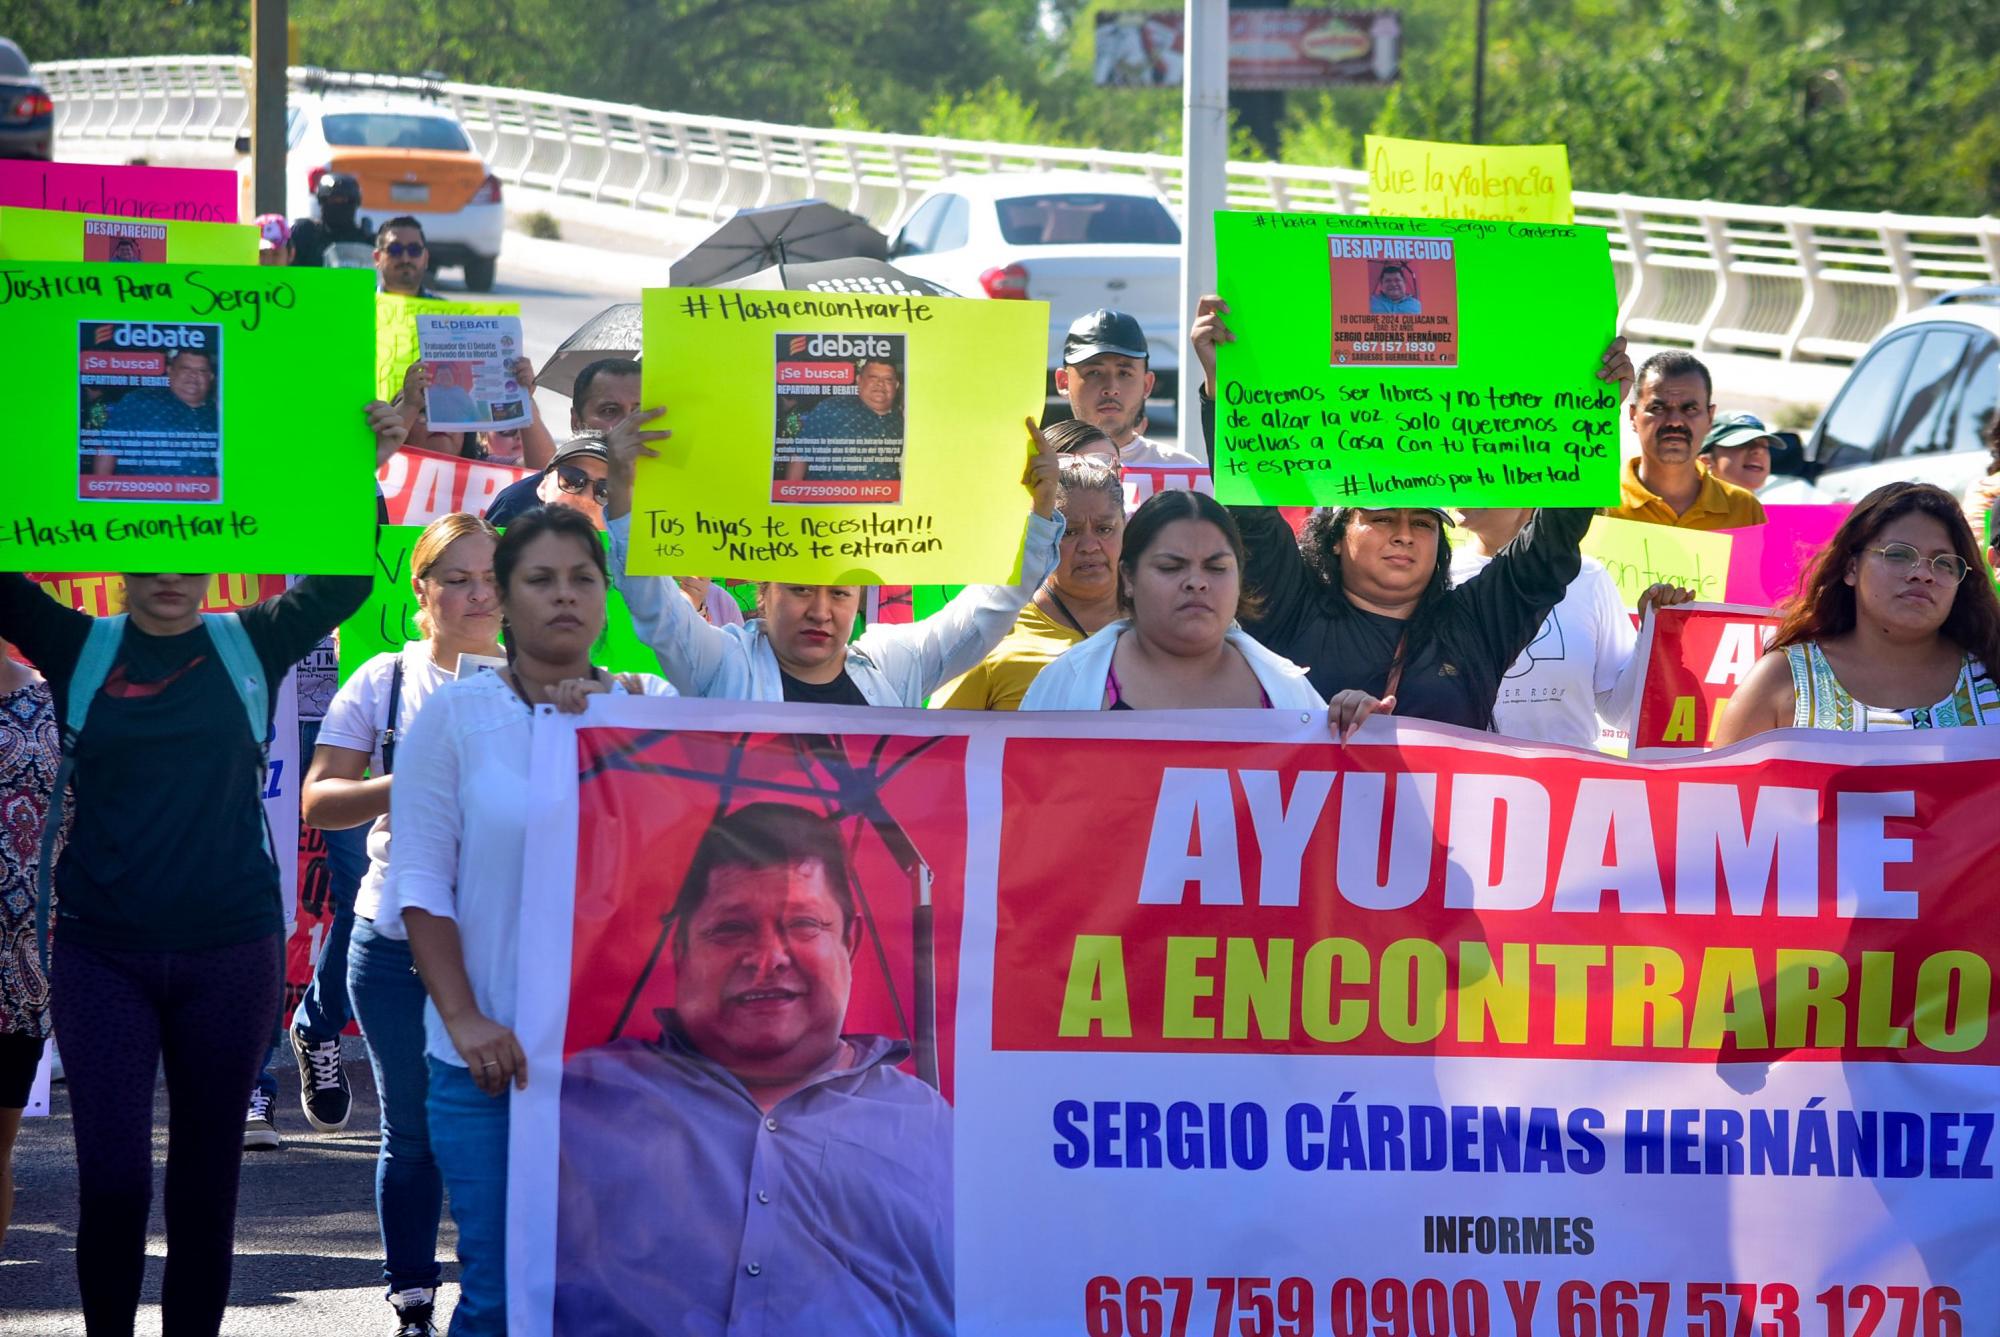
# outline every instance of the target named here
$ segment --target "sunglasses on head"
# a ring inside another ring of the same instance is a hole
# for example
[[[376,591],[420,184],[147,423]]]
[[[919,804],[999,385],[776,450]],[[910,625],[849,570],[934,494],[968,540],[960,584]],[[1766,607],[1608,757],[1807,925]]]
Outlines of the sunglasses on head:
[[[425,242],[407,243],[390,243],[382,247],[383,253],[393,259],[399,259],[407,257],[414,258],[425,253],[427,248]]]
[[[581,494],[588,490],[598,504],[602,505],[608,500],[609,480],[591,478],[585,471],[573,465],[555,465],[555,473],[559,488],[566,493]]]

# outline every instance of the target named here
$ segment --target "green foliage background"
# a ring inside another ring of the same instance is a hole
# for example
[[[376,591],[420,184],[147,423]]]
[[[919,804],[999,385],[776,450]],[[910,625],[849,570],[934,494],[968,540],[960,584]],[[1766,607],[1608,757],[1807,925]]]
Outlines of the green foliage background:
[[[2000,2],[1968,0],[1491,0],[1486,122],[1493,143],[1567,142],[1579,188],[1763,203],[1972,216],[2000,208]],[[292,0],[304,62],[336,68],[442,72],[455,79],[607,99],[656,108],[803,124],[1135,150],[1174,151],[1180,126],[1177,90],[1101,90],[1090,83],[1091,15],[1107,0]],[[1474,0],[1366,0],[1405,14],[1403,82],[1389,89],[1347,88],[1287,95],[1279,155],[1285,162],[1359,166],[1361,137],[1371,131],[1454,140],[1470,136]],[[38,58],[246,51],[249,0],[9,0],[0,27]],[[1247,134],[1237,133],[1239,155],[1261,154]]]

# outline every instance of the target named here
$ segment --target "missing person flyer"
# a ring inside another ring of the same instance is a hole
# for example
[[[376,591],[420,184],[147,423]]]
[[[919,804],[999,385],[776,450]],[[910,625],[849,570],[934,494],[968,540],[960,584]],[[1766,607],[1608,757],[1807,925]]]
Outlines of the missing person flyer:
[[[501,431],[524,427],[533,420],[529,394],[511,372],[522,350],[521,320],[515,316],[416,315],[419,357],[431,375],[426,394],[426,415],[430,431]]]
[[[168,230],[166,224],[123,219],[88,218],[83,221],[83,257],[84,261],[163,263],[168,261]]]
[[[825,333],[775,335],[775,439],[772,501],[799,504],[893,504],[901,501],[905,439],[906,334]]]
[[[1332,324],[1332,366],[1455,367],[1458,362],[1458,311],[1455,245],[1449,236],[1334,235],[1329,238]]]
[[[220,325],[139,321],[85,321],[79,323],[79,499],[159,502],[222,502],[222,440],[219,408],[223,386]]]

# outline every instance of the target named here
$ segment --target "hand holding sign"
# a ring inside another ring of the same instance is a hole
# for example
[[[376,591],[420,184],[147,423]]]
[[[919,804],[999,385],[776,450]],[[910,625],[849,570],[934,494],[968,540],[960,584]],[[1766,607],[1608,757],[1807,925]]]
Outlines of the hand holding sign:
[[[1598,379],[1618,385],[1618,399],[1621,404],[1628,395],[1636,377],[1635,369],[1627,350],[1626,340],[1621,336],[1614,338],[1603,355],[1597,375]]]
[[[376,400],[368,404],[365,410],[370,429],[376,440],[376,470],[382,469],[407,440],[410,426],[396,407],[385,401]]]
[[[1210,294],[1199,299],[1195,319],[1189,331],[1190,340],[1204,373],[1204,384],[1212,399],[1216,389],[1217,343],[1234,342],[1235,336],[1223,319],[1229,308],[1220,296]]]
[[[1031,416],[1025,421],[1034,453],[1024,474],[1023,483],[1031,493],[1035,513],[1045,519],[1053,518],[1061,486],[1060,457]]]
[[[659,458],[659,451],[649,443],[672,438],[671,429],[645,430],[645,424],[658,420],[667,411],[663,406],[643,409],[626,417],[605,436],[609,490],[606,509],[607,520],[630,514],[638,458]]]

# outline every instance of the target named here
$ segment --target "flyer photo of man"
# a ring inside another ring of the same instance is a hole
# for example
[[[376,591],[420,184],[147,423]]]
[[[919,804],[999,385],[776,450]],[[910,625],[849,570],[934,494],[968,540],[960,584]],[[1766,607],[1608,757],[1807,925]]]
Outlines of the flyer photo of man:
[[[897,360],[872,357],[861,360],[854,368],[854,394],[822,397],[808,407],[795,406],[783,425],[795,429],[785,434],[799,442],[800,450],[779,452],[775,477],[780,481],[799,482],[810,480],[895,480],[901,477],[900,448],[904,438],[903,371]]]
[[[1370,299],[1369,311],[1376,314],[1421,314],[1423,310],[1421,299],[1417,295],[1415,273],[1409,264],[1391,261],[1380,268]]]
[[[660,1010],[660,1038],[620,1040],[573,1055],[563,1076],[554,1330],[565,1337],[638,1333],[725,1334],[749,1322],[770,1333],[947,1334],[953,1331],[951,1108],[937,1091],[899,1069],[910,1047],[885,1035],[843,1032],[862,933],[841,822],[793,803],[752,801],[717,819],[699,840],[667,917],[675,978],[673,1007]]]

